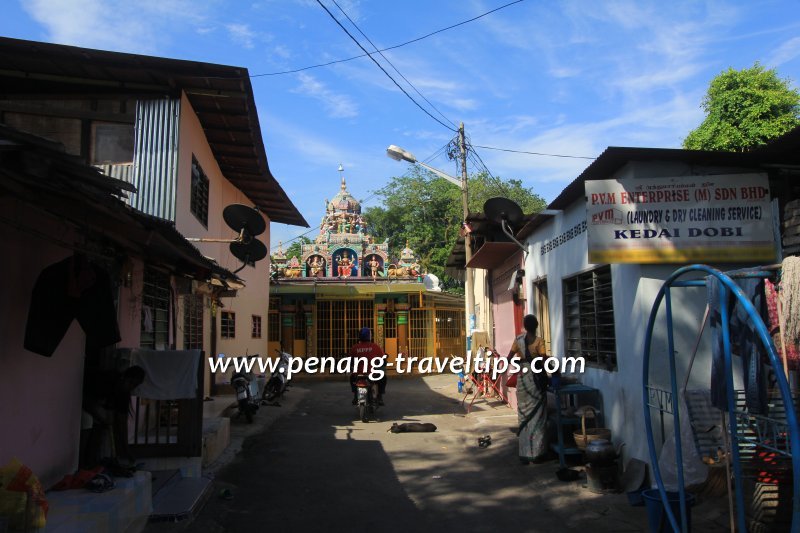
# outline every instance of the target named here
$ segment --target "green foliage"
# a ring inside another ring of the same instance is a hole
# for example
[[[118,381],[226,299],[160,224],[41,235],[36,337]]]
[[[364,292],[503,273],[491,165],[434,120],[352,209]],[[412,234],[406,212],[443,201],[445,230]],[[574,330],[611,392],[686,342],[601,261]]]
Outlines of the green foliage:
[[[702,124],[688,134],[683,143],[685,149],[743,151],[764,144],[768,141],[783,134],[800,125],[800,94],[797,89],[792,88],[789,80],[780,79],[775,69],[766,69],[757,62],[753,67],[739,71],[730,68],[713,79],[702,104],[707,116]]]
[[[458,283],[444,274],[446,261],[457,240],[463,216],[461,189],[423,169],[415,168],[409,176],[395,177],[377,194],[383,198],[383,206],[368,208],[365,213],[377,243],[389,239],[390,256],[398,258],[407,241],[416,254],[423,270],[434,274],[442,280],[444,288],[452,292],[463,292],[463,288],[457,289]],[[484,202],[491,197],[501,196],[509,198],[518,203],[526,214],[535,212],[544,208],[547,203],[518,180],[499,180],[503,186],[482,172],[468,179],[469,210],[473,213],[482,212]]]
[[[311,244],[312,240],[304,236],[302,236],[293,241],[285,253],[288,260],[295,256],[302,261],[302,244]]]

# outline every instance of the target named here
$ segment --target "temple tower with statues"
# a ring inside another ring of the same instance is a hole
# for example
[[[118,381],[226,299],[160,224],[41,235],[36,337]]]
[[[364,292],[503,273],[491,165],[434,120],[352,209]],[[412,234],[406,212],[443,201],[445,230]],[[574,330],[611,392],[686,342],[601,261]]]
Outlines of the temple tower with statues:
[[[330,201],[325,200],[325,212],[320,223],[319,232],[313,243],[302,245],[302,257],[286,258],[281,245],[273,258],[277,278],[368,278],[376,281],[381,278],[417,278],[421,281],[422,273],[414,252],[407,241],[398,261],[390,261],[389,256],[388,242],[376,243],[370,233],[368,224],[361,211],[361,204],[348,190],[341,164],[340,190]]]
[[[414,356],[436,355],[447,356],[464,350],[463,298],[442,292],[435,277],[425,276],[415,253],[407,242],[402,250],[393,255],[387,240],[376,243],[360,202],[348,191],[343,168],[340,164],[339,190],[330,201],[325,201],[318,234],[312,243],[302,245],[300,256],[287,257],[281,243],[271,257],[273,270],[270,294],[269,353],[277,347],[297,355],[342,355],[357,341],[358,330],[369,326],[375,340],[392,359],[399,352]]]

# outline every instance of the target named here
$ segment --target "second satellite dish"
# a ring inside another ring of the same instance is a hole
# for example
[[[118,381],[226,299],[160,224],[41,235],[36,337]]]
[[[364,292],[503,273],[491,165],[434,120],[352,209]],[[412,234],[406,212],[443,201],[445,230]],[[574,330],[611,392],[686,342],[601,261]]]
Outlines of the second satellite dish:
[[[267,248],[262,242],[256,239],[252,239],[248,242],[234,242],[230,243],[230,250],[232,254],[244,263],[255,262],[259,261],[265,258],[267,254]]]

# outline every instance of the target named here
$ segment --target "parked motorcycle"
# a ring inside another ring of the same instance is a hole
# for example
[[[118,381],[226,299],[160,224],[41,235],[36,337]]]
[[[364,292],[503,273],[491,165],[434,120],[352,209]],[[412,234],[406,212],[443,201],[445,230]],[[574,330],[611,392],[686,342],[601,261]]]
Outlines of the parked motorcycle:
[[[237,416],[244,416],[248,423],[252,423],[254,415],[258,409],[258,404],[255,400],[251,388],[252,377],[245,373],[240,372],[236,372],[232,375],[231,384],[235,389],[238,406],[238,411]]]
[[[287,352],[283,352],[277,349],[279,356],[279,363],[277,369],[267,382],[263,390],[261,404],[265,405],[274,403],[283,396],[289,386],[290,377],[288,371],[290,367],[293,356]]]
[[[357,374],[354,378],[357,396],[357,405],[360,418],[362,422],[366,423],[373,419],[378,408],[378,383],[370,380],[366,374]]]

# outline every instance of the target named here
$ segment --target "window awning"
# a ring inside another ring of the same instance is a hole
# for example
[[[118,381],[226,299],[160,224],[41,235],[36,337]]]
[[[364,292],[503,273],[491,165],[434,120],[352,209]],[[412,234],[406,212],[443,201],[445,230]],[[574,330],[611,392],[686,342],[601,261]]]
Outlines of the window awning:
[[[466,266],[470,268],[476,268],[490,270],[498,267],[516,254],[522,251],[516,243],[510,242],[485,242],[471,258]]]

